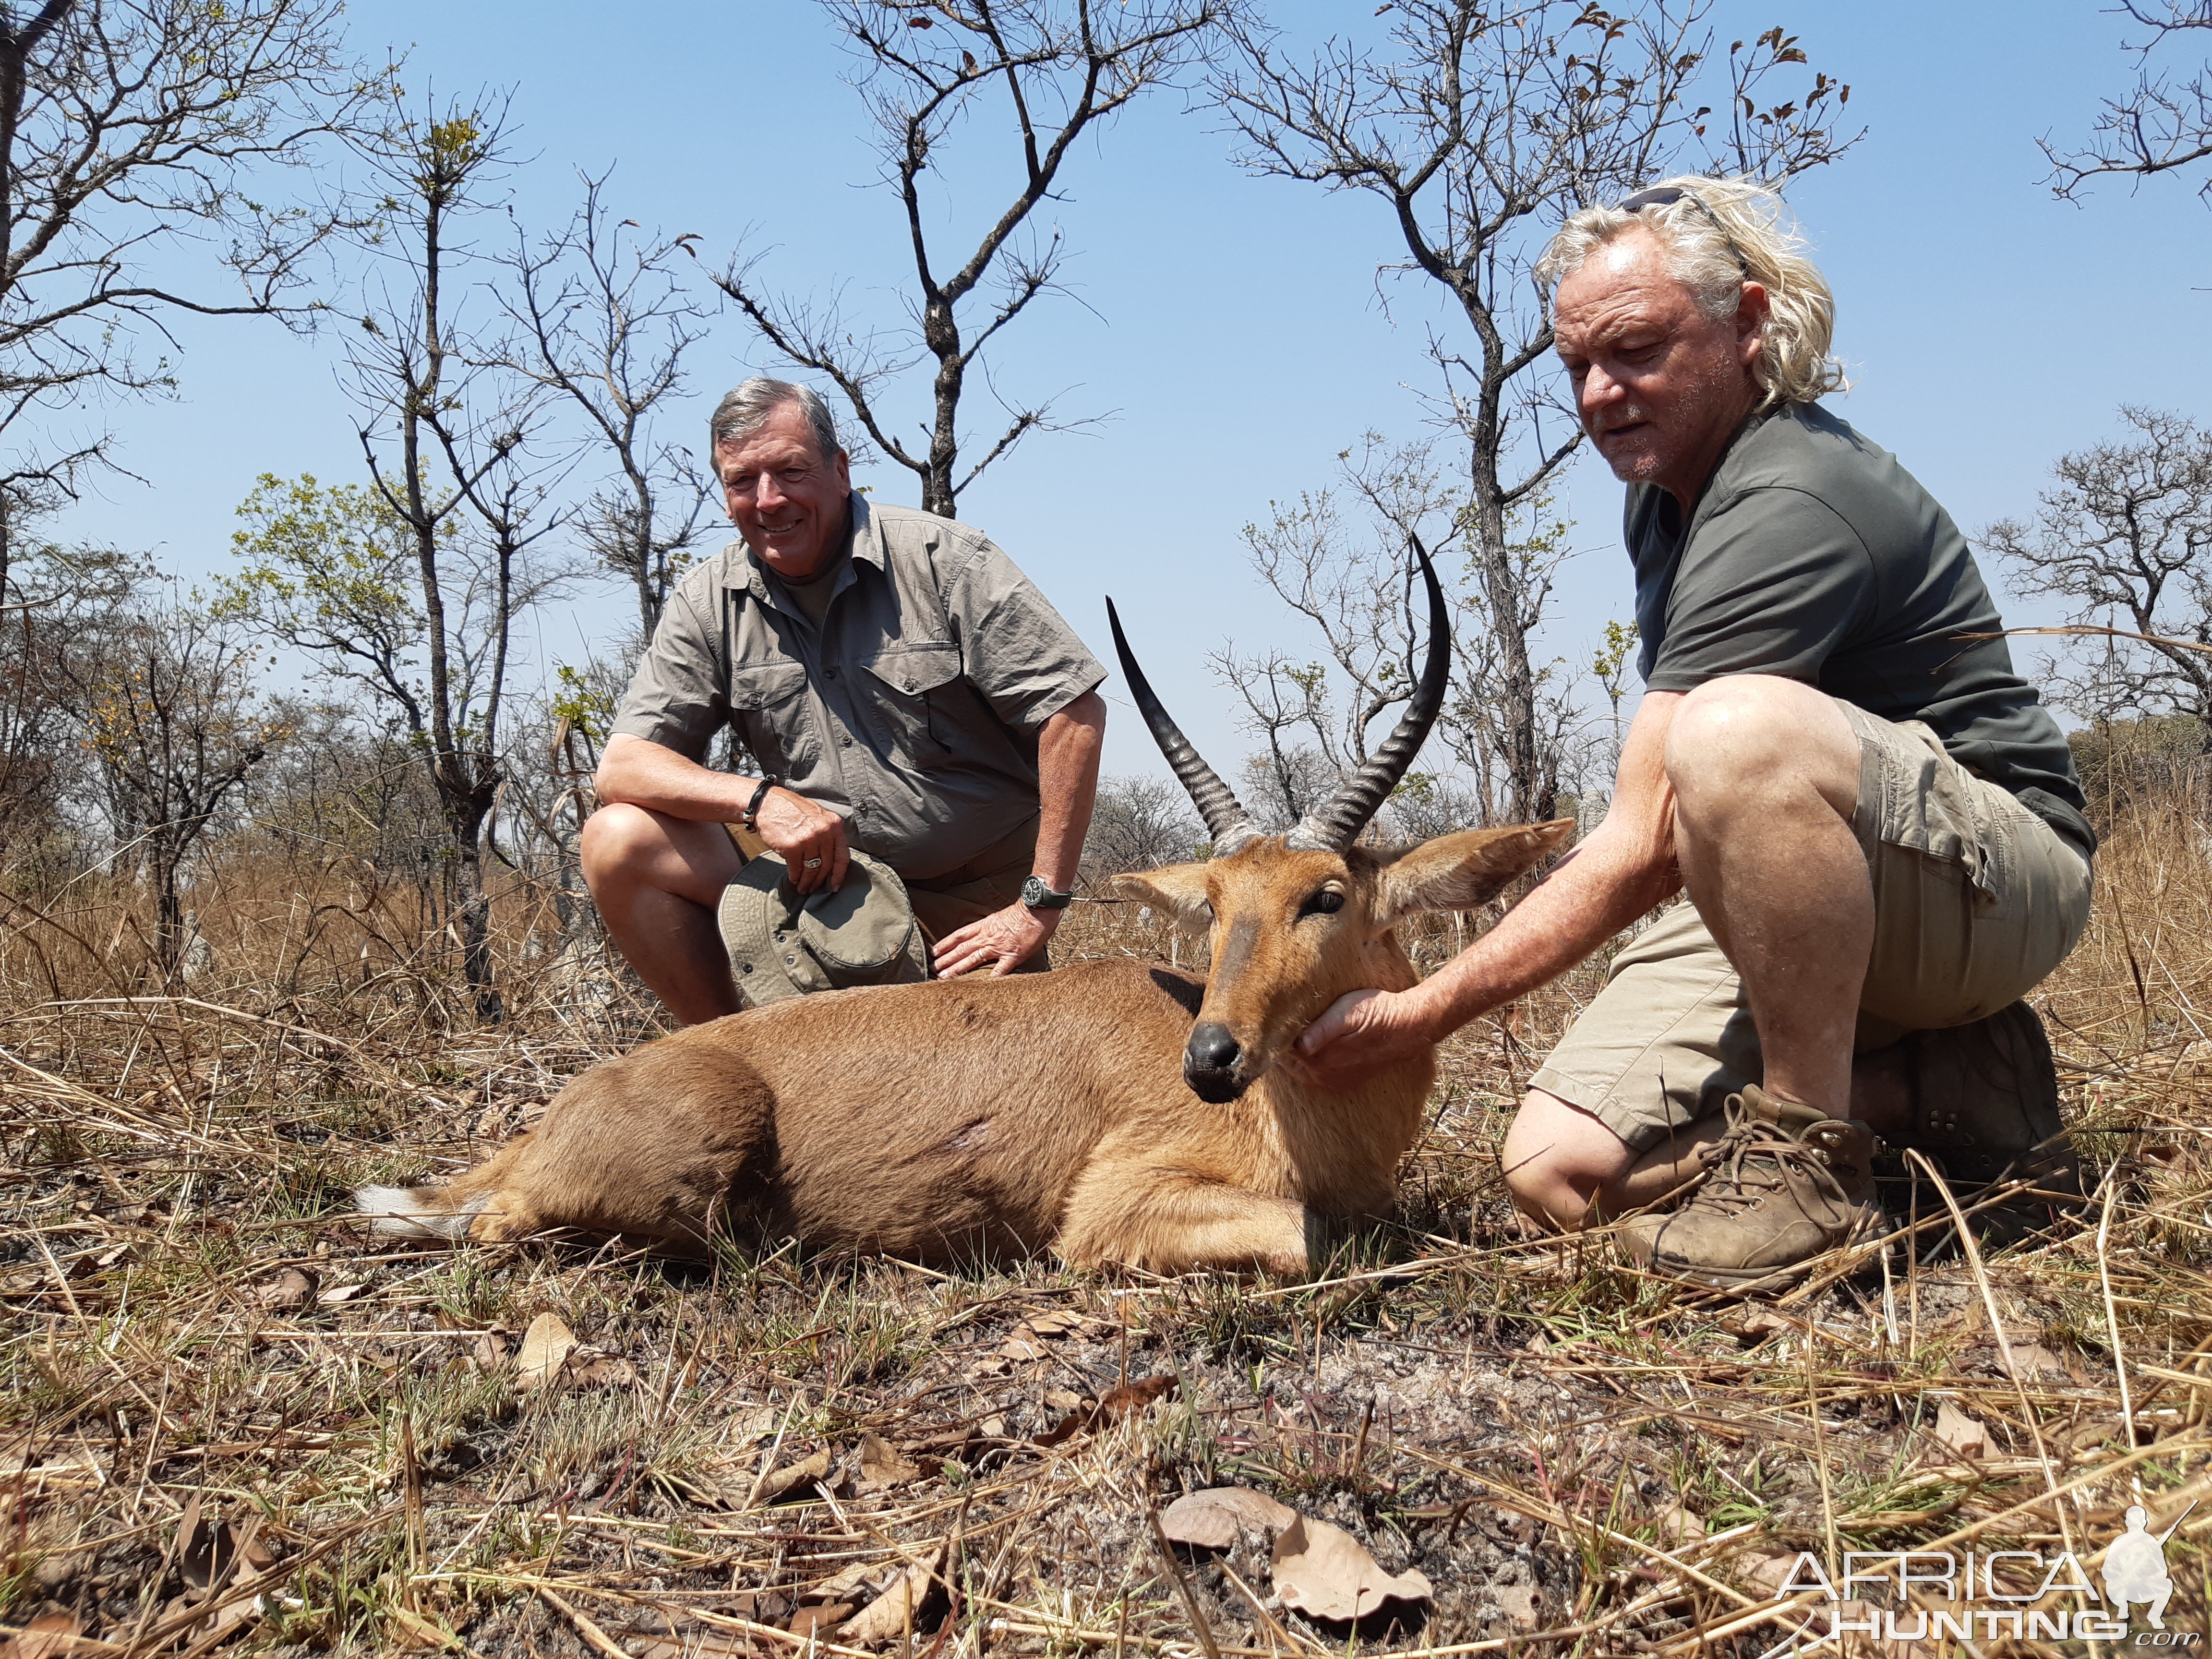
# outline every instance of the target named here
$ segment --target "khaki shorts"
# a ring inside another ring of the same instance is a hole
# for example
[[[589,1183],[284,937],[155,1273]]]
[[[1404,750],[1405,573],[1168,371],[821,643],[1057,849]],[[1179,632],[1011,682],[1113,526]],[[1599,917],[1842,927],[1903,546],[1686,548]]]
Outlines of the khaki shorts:
[[[1857,1050],[1885,1047],[1909,1031],[1970,1024],[2023,997],[2057,967],[2080,938],[2089,915],[2090,863],[2008,791],[1975,777],[1946,754],[1934,732],[1923,722],[1890,723],[1838,701],[1861,745],[1861,778],[1853,826],[1868,859],[1876,907],[1875,935],[1861,1004]],[[1670,908],[1614,958],[1607,983],[1529,1083],[1596,1116],[1638,1153],[1692,1121],[1719,1113],[1726,1096],[1762,1079],[1759,1038],[1737,975],[1692,903]]]
[[[959,928],[1019,902],[1023,885],[1033,869],[1039,820],[1033,818],[1015,832],[980,853],[964,865],[926,881],[908,880],[906,884],[913,909],[931,945]],[[1012,972],[1047,972],[1051,966],[1048,945]]]

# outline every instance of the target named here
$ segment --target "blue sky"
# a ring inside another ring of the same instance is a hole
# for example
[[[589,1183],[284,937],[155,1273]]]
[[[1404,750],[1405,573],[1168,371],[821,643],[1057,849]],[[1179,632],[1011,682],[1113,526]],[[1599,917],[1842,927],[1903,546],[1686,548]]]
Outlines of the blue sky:
[[[1037,436],[963,497],[960,514],[998,539],[1106,657],[1103,595],[1113,593],[1169,705],[1224,771],[1249,746],[1202,658],[1228,635],[1247,647],[1299,639],[1246,566],[1237,532],[1277,500],[1327,483],[1337,453],[1370,428],[1403,437],[1420,431],[1426,299],[1375,276],[1398,250],[1381,204],[1239,172],[1216,117],[1165,97],[1129,116],[1073,162],[1052,219],[1075,252],[1067,273],[1079,301],[1042,304],[1016,325],[998,374],[1022,394],[1066,388],[1065,410],[1110,416],[1089,433]],[[2106,189],[2079,209],[2051,198],[2034,138],[2085,132],[2100,98],[2128,79],[2118,19],[2092,3],[1722,5],[1714,22],[1722,41],[1784,22],[1821,68],[1847,82],[1868,138],[1836,166],[1800,179],[1790,196],[1838,296],[1838,348],[1858,384],[1834,406],[1918,475],[1966,530],[2028,508],[2051,459],[2107,434],[2118,404],[2146,403],[2203,420],[2212,355],[2212,219],[2182,180]],[[744,238],[791,289],[841,288],[855,313],[892,315],[884,272],[900,270],[900,228],[874,169],[836,36],[802,0],[667,1],[618,12],[572,3],[354,0],[356,40],[409,50],[410,87],[514,88],[516,212],[549,228],[574,204],[575,167],[616,167],[610,198],[644,225],[696,233],[715,265]],[[360,466],[330,341],[297,341],[270,324],[186,324],[175,401],[112,410],[125,464],[148,482],[111,479],[60,526],[64,534],[146,550],[187,576],[226,567],[234,509],[260,472],[356,478]],[[1629,613],[1629,576],[1618,540],[1619,485],[1583,462],[1565,490],[1580,549],[1551,643],[1580,659],[1607,618]],[[675,435],[695,438],[720,391],[768,360],[733,317],[702,347]],[[538,661],[573,659],[633,613],[611,586],[540,618]],[[1278,19],[1303,35],[1371,25],[1372,5],[1280,4]],[[1109,771],[1158,769],[1140,725],[1123,711],[1109,738]],[[914,501],[909,475],[883,466],[863,474],[883,501]],[[1003,171],[953,213],[996,206]],[[2050,620],[2013,600],[2008,621]]]

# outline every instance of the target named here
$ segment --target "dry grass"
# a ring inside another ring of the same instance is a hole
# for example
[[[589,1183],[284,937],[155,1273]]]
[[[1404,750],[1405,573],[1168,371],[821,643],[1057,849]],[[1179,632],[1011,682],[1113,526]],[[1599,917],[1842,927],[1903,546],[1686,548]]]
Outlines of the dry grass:
[[[82,1632],[58,1654],[428,1650],[556,1655],[901,1650],[944,1659],[1004,1651],[1279,1655],[1376,1650],[1538,1654],[1765,1653],[1785,1627],[1748,1620],[1773,1584],[1771,1561],[1806,1548],[2075,1549],[2090,1568],[2136,1500],[2161,1528],[2208,1488],[2212,1291],[2206,1109],[2212,877],[2190,814],[2139,811],[2109,847],[2093,932],[2047,995],[2072,1115],[2100,1182],[2087,1222],[1961,1261],[1932,1188],[1899,1200],[1928,1224],[1758,1315],[1638,1276],[1602,1241],[1528,1242],[1510,1219],[1496,1178],[1503,1107],[1595,981],[1588,972],[1450,1044],[1431,1132],[1408,1164],[1400,1225],[1316,1285],[1066,1274],[1043,1262],[951,1278],[890,1263],[775,1255],[684,1268],[580,1245],[422,1250],[380,1246],[345,1212],[348,1188],[470,1160],[592,1059],[644,1033],[641,1005],[588,1006],[548,966],[507,963],[514,1018],[473,1030],[438,964],[368,937],[374,902],[339,890],[256,905],[250,884],[202,911],[217,963],[186,999],[116,975],[130,925],[112,896],[79,890],[12,918],[0,950],[0,1092],[8,1167],[0,1626]],[[1347,1630],[1274,1604],[1264,1540],[1164,1560],[1149,1516],[1187,1489],[1251,1485],[1361,1536],[1387,1569],[1425,1571],[1437,1595]],[[2170,1546],[2175,1631],[2205,1631],[2209,1507],[2191,1513]],[[1168,954],[1167,936],[1103,905],[1078,912],[1063,951]],[[525,1331],[550,1313],[585,1345],[534,1386],[520,1370]],[[811,1605],[862,1602],[886,1579],[872,1633],[805,1635]],[[1987,1426],[1980,1455],[1955,1452],[1930,1431],[1944,1402]],[[1160,1397],[1124,1409],[1121,1385],[1154,1378]]]

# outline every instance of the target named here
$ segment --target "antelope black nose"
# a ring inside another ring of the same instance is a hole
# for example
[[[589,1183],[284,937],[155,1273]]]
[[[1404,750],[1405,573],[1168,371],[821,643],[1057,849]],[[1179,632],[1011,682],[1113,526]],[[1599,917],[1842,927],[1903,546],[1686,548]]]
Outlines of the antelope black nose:
[[[1218,1103],[1234,1098],[1241,1089],[1233,1074],[1241,1055],[1241,1047],[1232,1034],[1223,1025],[1209,1024],[1194,1027],[1186,1048],[1184,1070],[1187,1081],[1202,1098]]]

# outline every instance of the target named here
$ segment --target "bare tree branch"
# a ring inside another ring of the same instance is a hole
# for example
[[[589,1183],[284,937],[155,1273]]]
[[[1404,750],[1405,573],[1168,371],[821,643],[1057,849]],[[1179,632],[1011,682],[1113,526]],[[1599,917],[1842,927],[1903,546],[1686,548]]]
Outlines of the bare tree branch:
[[[1012,424],[963,476],[961,403],[969,370],[982,363],[982,348],[1042,295],[1054,290],[1062,247],[1057,230],[1038,234],[1030,222],[1037,209],[1051,199],[1073,146],[1146,92],[1175,84],[1186,69],[1204,60],[1238,0],[1127,0],[1108,6],[1081,0],[822,0],[860,61],[854,82],[877,128],[877,149],[908,231],[915,276],[903,329],[848,328],[840,305],[798,302],[774,294],[755,277],[758,260],[734,258],[717,282],[760,335],[783,360],[830,378],[881,454],[916,475],[925,509],[951,517],[960,493],[1030,432],[1064,428],[1046,402],[1020,404]],[[949,269],[931,246],[937,213],[928,187],[941,183],[941,149],[957,128],[995,105],[1003,110],[1020,153],[1019,185]],[[899,382],[926,359],[934,361],[923,446],[901,443],[884,404]],[[979,291],[995,285],[1001,295],[986,321],[971,323],[962,309]]]
[[[0,429],[15,438],[18,471],[62,483],[108,459],[106,438],[48,453],[44,434],[21,432],[27,418],[80,408],[96,398],[164,392],[175,384],[166,357],[143,355],[149,343],[171,347],[165,315],[270,315],[307,328],[321,308],[306,292],[317,258],[349,220],[343,205],[319,198],[313,181],[338,149],[378,133],[391,70],[357,63],[343,49],[341,0],[48,0],[20,24],[16,6],[0,6]],[[177,254],[198,251],[222,277],[203,289],[183,284]],[[272,198],[288,173],[306,186],[292,202]]]
[[[1579,444],[1577,428],[1547,444],[1535,424],[1547,399],[1537,387],[1552,347],[1549,316],[1529,275],[1541,245],[1567,213],[1622,195],[1668,171],[1726,169],[1779,180],[1832,159],[1853,142],[1832,126],[1850,90],[1809,68],[1796,39],[1777,27],[1716,58],[1705,0],[1656,0],[1616,14],[1583,0],[1394,0],[1386,41],[1374,46],[1337,37],[1302,58],[1276,30],[1235,18],[1236,68],[1216,76],[1212,90],[1243,142],[1242,160],[1252,172],[1375,196],[1387,210],[1404,257],[1382,271],[1418,273],[1446,291],[1470,343],[1431,337],[1443,390],[1433,407],[1465,446],[1468,488],[1462,512],[1490,636],[1485,675],[1512,817],[1548,817],[1559,771],[1559,714],[1548,705],[1528,641],[1543,619],[1551,565],[1514,547],[1513,515],[1538,519],[1545,486]],[[1807,84],[1777,102],[1768,88],[1777,76],[1802,75]],[[1695,104],[1697,88],[1710,85],[1711,105]]]
[[[2104,100],[2086,147],[2067,150],[2046,138],[2038,141],[2052,169],[2045,181],[2059,198],[2079,202],[2085,188],[2096,179],[2114,177],[2142,179],[2187,168],[2212,157],[2212,63],[2192,61],[2176,69],[2168,61],[2176,51],[2193,59],[2192,44],[2212,51],[2212,0],[2164,0],[2160,4],[2130,0],[2118,9],[2146,33],[2125,47],[2137,59],[2137,80],[2129,93]],[[2212,202],[2212,169],[2197,191]]]

